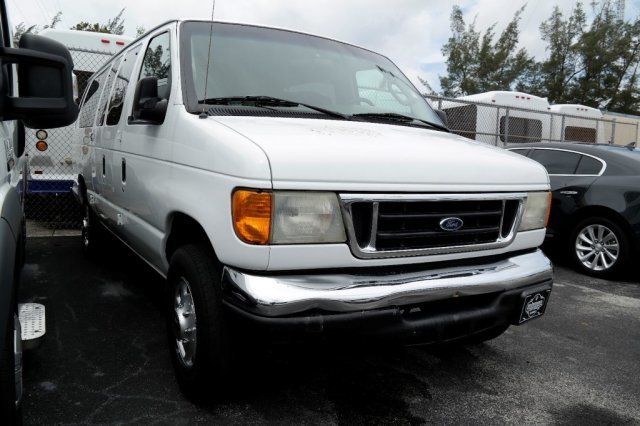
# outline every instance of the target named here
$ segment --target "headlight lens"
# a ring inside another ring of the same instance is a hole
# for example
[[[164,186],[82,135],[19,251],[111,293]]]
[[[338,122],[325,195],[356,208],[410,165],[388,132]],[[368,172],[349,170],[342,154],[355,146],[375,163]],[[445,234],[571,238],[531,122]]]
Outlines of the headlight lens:
[[[522,218],[519,228],[519,231],[524,231],[545,228],[547,224],[549,216],[551,204],[551,192],[531,192],[533,193],[528,193]]]
[[[332,193],[292,192],[274,192],[274,199],[273,223],[271,243],[278,244],[330,243],[344,242],[346,237],[340,209],[336,194]]]
[[[326,193],[283,191],[268,192],[242,189],[234,192],[232,202],[234,230],[240,239],[246,243],[259,245],[274,244],[294,244],[337,243],[346,241],[346,237],[339,203],[335,193]]]

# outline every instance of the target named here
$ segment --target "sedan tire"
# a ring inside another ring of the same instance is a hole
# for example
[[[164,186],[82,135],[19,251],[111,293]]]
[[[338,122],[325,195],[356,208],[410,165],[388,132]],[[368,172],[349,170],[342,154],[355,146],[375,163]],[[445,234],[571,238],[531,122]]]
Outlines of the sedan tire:
[[[588,275],[603,278],[609,278],[617,276],[624,268],[629,258],[631,247],[628,239],[625,233],[617,223],[607,218],[601,217],[591,217],[580,222],[574,229],[570,238],[570,251],[572,260],[579,271]]]

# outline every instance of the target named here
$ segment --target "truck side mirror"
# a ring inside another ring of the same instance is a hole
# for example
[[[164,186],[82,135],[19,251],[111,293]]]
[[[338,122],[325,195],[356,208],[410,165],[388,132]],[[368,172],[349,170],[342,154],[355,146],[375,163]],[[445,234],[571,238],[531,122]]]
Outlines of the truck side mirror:
[[[144,77],[137,84],[134,96],[133,118],[129,120],[130,123],[149,124],[163,124],[168,105],[168,101],[158,97],[158,79],[155,77]]]
[[[438,109],[435,110],[435,111],[445,126],[448,128],[448,118],[446,112],[442,110]]]
[[[73,62],[70,54],[66,47],[59,42],[43,37],[31,34],[24,34],[20,40],[19,48],[0,47],[0,64],[3,76],[0,83],[0,116],[5,120],[21,119],[25,126],[32,128],[52,128],[65,126],[71,124],[76,120],[78,113],[78,108],[73,99],[72,76]],[[8,67],[15,63],[17,67],[19,97],[11,96]]]

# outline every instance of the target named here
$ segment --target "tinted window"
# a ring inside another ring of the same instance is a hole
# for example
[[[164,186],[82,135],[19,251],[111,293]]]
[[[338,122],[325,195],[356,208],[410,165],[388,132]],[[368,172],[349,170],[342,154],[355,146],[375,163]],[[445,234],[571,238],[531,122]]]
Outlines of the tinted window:
[[[465,106],[446,108],[444,110],[447,115],[448,122],[451,132],[471,139],[476,139],[476,133],[477,111],[477,105],[467,105]]]
[[[580,161],[581,155],[570,152],[555,150],[546,150],[536,149],[531,153],[530,157],[543,165],[549,174],[574,174],[579,161]]]
[[[597,132],[595,128],[590,128],[574,126],[567,126],[565,129],[565,141],[575,141],[580,142],[595,143],[597,138]]]
[[[110,95],[110,90],[116,75],[117,75],[118,68],[123,57],[121,56],[111,63],[108,74],[105,84],[105,88],[101,97],[98,109],[98,114],[97,125],[101,125],[104,123],[104,119],[107,105]]]
[[[527,156],[529,149],[510,149],[509,151],[525,156]]]
[[[541,120],[528,119],[516,117],[509,117],[508,122],[508,128],[506,128],[507,117],[500,117],[500,140],[504,142],[513,143],[540,142],[542,134],[542,124]]]
[[[78,119],[79,127],[89,127],[93,126],[101,90],[106,76],[106,71],[104,71],[94,79],[90,84],[85,95],[83,103],[80,110]]]
[[[121,65],[112,92],[109,105],[106,122],[106,126],[116,125],[119,123],[122,113],[124,100],[126,92],[133,70],[140,47],[138,46],[127,52]]]
[[[145,54],[140,75],[140,79],[147,77],[153,77],[157,78],[158,90],[158,96],[162,99],[168,99],[171,85],[171,66],[170,43],[170,38],[169,33],[163,33],[153,38],[150,42]]]
[[[582,156],[576,171],[576,174],[595,175],[599,174],[603,166],[601,162],[591,157],[586,156]]]

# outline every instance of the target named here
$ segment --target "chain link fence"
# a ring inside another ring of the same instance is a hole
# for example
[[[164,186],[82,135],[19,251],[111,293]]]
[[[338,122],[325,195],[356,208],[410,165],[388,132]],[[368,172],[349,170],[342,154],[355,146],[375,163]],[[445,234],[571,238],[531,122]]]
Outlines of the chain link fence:
[[[425,97],[434,108],[442,110],[447,114],[448,125],[453,133],[475,140],[497,146],[504,146],[512,144],[547,141],[554,142],[571,142],[604,143],[626,145],[632,143],[638,144],[640,123],[640,117],[625,120],[605,117],[598,110],[577,105],[557,105],[536,109],[510,106],[459,99],[431,96]]]
[[[25,214],[29,224],[27,233],[31,236],[45,230],[68,229],[79,228],[82,215],[81,209],[71,193],[72,182],[77,171],[73,160],[72,145],[74,134],[74,125],[52,129],[25,129],[25,151],[29,167],[28,188],[25,203]],[[76,80],[78,97],[81,97],[92,74],[113,56],[108,50],[92,50],[69,47],[74,64],[74,73]]]

